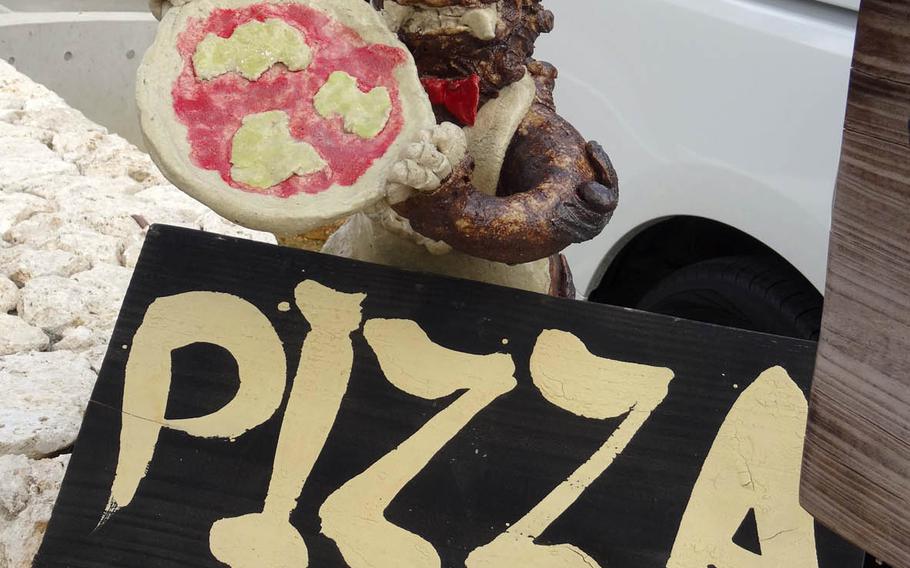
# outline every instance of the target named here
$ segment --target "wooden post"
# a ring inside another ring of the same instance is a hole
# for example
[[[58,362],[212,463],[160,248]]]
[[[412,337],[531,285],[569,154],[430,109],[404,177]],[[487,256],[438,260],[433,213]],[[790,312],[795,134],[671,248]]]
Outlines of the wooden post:
[[[864,0],[861,8],[834,213],[824,320],[812,395],[801,492],[802,503],[817,519],[859,546],[897,567],[910,567],[910,137],[910,0]]]

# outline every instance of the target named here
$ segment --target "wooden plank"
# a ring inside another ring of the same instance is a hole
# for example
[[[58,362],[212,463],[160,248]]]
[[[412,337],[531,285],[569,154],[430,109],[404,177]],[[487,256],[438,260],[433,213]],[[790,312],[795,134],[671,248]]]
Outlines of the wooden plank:
[[[35,567],[276,567],[280,566],[471,567],[666,568],[761,565],[809,568],[860,568],[863,554],[823,528],[798,506],[797,490],[815,344],[405,271],[180,229],[153,227],[135,272]],[[239,399],[247,402],[229,421],[212,418]],[[357,294],[363,310],[352,320],[351,294]]]
[[[910,140],[907,119],[910,114],[910,94],[904,84],[879,77],[867,75],[860,71],[854,71],[852,78],[853,91],[847,107],[846,120],[846,130],[874,136],[897,145],[906,146]]]
[[[825,312],[812,394],[801,493],[802,504],[823,523],[896,567],[910,567],[910,412],[910,260],[910,64],[910,1],[865,0],[861,10],[833,222]]]
[[[910,68],[906,63],[910,58],[910,28],[906,25],[910,17],[910,6],[902,0],[863,0],[857,30],[853,65],[855,70],[872,76],[910,85]]]

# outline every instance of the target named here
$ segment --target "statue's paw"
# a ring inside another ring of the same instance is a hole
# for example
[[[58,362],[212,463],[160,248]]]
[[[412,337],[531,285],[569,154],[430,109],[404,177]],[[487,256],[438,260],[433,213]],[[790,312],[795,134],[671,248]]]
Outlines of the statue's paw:
[[[420,161],[412,158],[405,158],[395,163],[390,171],[389,180],[392,183],[397,184],[422,192],[429,192],[438,189],[441,184],[441,180],[434,167],[422,164]]]
[[[422,131],[417,141],[410,144],[405,148],[401,159],[392,166],[388,179],[389,185],[389,201],[393,203],[404,201],[415,192],[434,192],[452,173],[454,164],[459,163],[465,155],[466,143],[463,131],[453,124],[444,123],[431,129]]]
[[[463,160],[467,150],[467,140],[463,129],[452,123],[445,122],[438,125],[432,129],[424,132],[424,136],[447,158],[450,164],[458,164]]]
[[[429,173],[432,173],[438,180],[443,180],[449,176],[452,172],[452,165],[446,156],[430,141],[420,141],[407,146],[404,153],[405,160],[411,160]]]
[[[600,144],[595,141],[589,141],[586,145],[586,151],[591,165],[594,170],[597,181],[609,188],[618,188],[619,184],[616,172],[609,157]]]
[[[553,222],[576,243],[584,242],[592,239],[601,233],[612,217],[613,213],[618,205],[618,192],[616,188],[604,186],[600,183],[591,181],[579,186],[571,199],[561,205],[558,218]]]

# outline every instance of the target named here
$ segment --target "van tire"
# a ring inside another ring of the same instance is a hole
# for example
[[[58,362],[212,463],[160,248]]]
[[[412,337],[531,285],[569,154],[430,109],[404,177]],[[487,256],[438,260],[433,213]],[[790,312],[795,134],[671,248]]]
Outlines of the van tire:
[[[781,260],[765,256],[737,256],[711,259],[681,268],[666,277],[644,295],[636,307],[643,310],[709,323],[802,339],[818,340],[822,313],[822,297],[802,275]]]

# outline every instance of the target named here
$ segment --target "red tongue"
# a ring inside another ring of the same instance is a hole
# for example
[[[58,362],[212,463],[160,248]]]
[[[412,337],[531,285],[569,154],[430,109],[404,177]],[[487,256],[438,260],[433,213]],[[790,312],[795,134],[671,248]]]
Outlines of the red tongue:
[[[429,97],[432,104],[444,106],[458,121],[467,126],[473,126],[477,118],[480,94],[479,85],[481,80],[477,74],[461,79],[444,79],[428,77],[421,78],[421,82]]]

